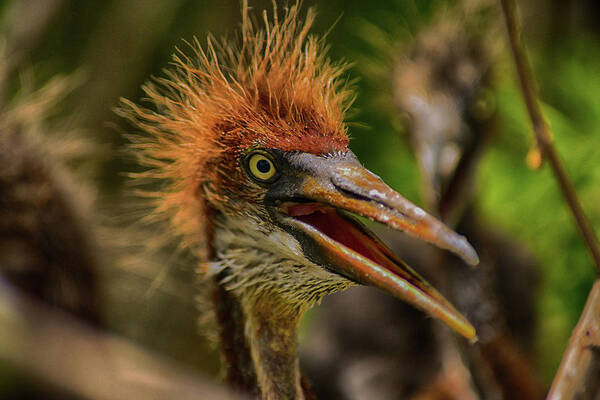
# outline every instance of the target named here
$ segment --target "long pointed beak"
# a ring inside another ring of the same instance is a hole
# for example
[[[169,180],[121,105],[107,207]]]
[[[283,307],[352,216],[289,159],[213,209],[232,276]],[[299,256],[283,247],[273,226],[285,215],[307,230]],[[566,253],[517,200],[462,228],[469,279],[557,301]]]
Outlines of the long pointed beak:
[[[457,332],[469,339],[475,340],[476,336],[474,327],[436,290],[399,258],[384,244],[361,224],[340,210],[348,211],[406,232],[414,236],[451,251],[460,256],[470,265],[478,264],[478,256],[465,238],[459,235],[393,190],[378,177],[354,161],[338,161],[324,160],[318,167],[318,172],[306,176],[294,194],[308,202],[286,202],[281,205],[282,212],[293,218],[293,224],[310,238],[318,258],[333,270],[360,283],[377,287],[419,308],[440,319]]]
[[[302,190],[304,197],[329,204],[337,208],[341,208],[372,220],[379,222],[450,251],[461,257],[468,264],[474,266],[479,263],[479,259],[475,251],[464,236],[458,234],[392,189],[377,176],[358,164],[351,162],[338,162],[331,167],[329,173],[329,181],[309,176],[305,181]]]

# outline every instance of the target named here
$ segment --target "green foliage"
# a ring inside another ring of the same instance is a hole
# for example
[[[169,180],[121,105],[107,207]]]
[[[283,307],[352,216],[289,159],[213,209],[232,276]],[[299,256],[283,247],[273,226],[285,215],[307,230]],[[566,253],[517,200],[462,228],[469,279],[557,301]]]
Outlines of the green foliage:
[[[526,165],[526,156],[535,141],[517,83],[511,59],[505,57],[497,72],[497,85],[495,92],[499,123],[498,134],[481,163],[478,179],[479,190],[478,205],[488,223],[504,230],[531,250],[540,263],[541,286],[538,298],[539,327],[537,344],[538,362],[546,381],[551,381],[570,334],[580,314],[595,275],[594,265],[578,232],[550,169],[544,166],[537,172]],[[354,73],[360,76],[357,119],[370,129],[353,128],[353,149],[367,165],[410,199],[419,202],[418,174],[406,135],[392,106],[389,79],[393,56],[402,49],[420,28],[427,25],[434,11],[448,4],[444,2],[433,2],[419,10],[411,1],[396,2],[385,17],[365,14],[353,21],[351,34],[358,38],[347,51],[357,63]],[[555,134],[555,144],[562,157],[584,207],[597,231],[600,226],[600,88],[600,42],[592,36],[567,37],[558,45],[548,48],[542,43],[528,43],[531,52],[537,57],[536,72],[545,114]]]
[[[540,261],[541,266],[542,286],[539,298],[540,326],[538,334],[538,351],[546,378],[550,378],[554,372],[570,333],[578,318],[595,275],[594,266],[581,239],[552,174],[548,166],[537,172],[527,168],[525,161],[526,153],[533,143],[531,128],[514,77],[507,74],[502,77],[497,93],[498,110],[502,121],[501,136],[492,146],[482,166],[480,175],[481,207],[490,222],[504,228],[517,238],[528,244]],[[597,95],[600,90],[600,76],[595,72],[600,61],[598,42],[577,39],[565,42],[556,52],[553,63],[538,63],[538,78],[545,104],[544,111],[555,135],[555,144],[562,157],[582,203],[597,233],[600,225],[600,163],[600,103]]]

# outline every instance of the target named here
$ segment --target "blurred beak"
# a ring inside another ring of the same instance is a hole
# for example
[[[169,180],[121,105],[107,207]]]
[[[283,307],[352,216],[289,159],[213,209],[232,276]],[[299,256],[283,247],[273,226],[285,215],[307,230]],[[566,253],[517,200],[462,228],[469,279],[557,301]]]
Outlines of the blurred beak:
[[[430,210],[437,210],[440,200],[441,195],[443,190],[442,185],[443,180],[440,171],[440,146],[437,142],[435,145],[417,139],[413,139],[413,145],[415,148],[415,154],[419,169],[422,196],[425,206]]]
[[[457,332],[469,339],[475,339],[475,331],[471,324],[436,290],[399,258],[369,230],[350,216],[348,212],[379,222],[453,252],[464,259],[468,264],[475,265],[479,262],[477,255],[465,238],[459,235],[393,190],[378,177],[354,161],[324,159],[320,158],[317,164],[311,163],[314,173],[306,173],[302,182],[295,191],[293,198],[301,201],[287,201],[280,205],[281,211],[293,220],[296,228],[301,230],[310,239],[313,256],[333,271],[360,283],[377,287],[415,306],[440,319]]]
[[[464,121],[461,103],[453,96],[440,91],[426,92],[409,92],[403,91],[400,107],[412,117],[410,126],[412,146],[419,166],[422,196],[428,210],[438,211],[441,199],[448,183],[452,177],[463,155],[463,149],[459,142],[463,135]]]
[[[471,151],[466,155],[463,146],[451,140],[439,142],[424,141],[417,132],[412,140],[420,172],[421,189],[424,202],[427,208],[437,213],[443,220],[452,225],[455,221],[454,211],[460,213],[461,205],[470,203],[463,196],[468,194],[470,179],[465,175],[473,172],[471,167],[476,155]],[[470,146],[466,150],[471,150]]]

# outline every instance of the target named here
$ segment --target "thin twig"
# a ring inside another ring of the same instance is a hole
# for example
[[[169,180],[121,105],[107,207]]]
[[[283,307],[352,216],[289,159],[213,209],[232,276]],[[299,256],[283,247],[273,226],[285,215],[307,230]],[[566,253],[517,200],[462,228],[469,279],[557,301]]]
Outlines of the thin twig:
[[[598,241],[578,199],[576,192],[569,178],[557,152],[553,145],[552,135],[542,113],[535,86],[535,81],[525,48],[521,40],[521,30],[515,0],[501,0],[511,46],[523,96],[539,148],[542,152],[544,159],[548,161],[576,222],[578,228],[596,265],[597,271],[600,275],[600,248]]]
[[[543,116],[536,92],[533,73],[521,37],[521,29],[515,0],[501,0],[510,42],[522,92],[532,125],[538,146],[543,156],[549,163],[575,220],[577,226],[595,263],[598,275],[600,273],[600,251],[596,236],[582,208],[575,190],[553,145],[552,134]],[[598,379],[589,379],[591,372],[598,368],[600,361],[596,350],[600,347],[600,281],[596,281],[589,295],[578,323],[572,334],[547,399],[572,399],[584,391],[590,394],[599,389]]]

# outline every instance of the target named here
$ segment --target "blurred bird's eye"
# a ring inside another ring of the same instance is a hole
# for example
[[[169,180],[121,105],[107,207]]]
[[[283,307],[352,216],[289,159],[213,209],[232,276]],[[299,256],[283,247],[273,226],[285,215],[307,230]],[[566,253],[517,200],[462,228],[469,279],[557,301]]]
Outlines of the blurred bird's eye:
[[[262,152],[252,152],[247,158],[247,168],[251,176],[255,179],[261,182],[270,182],[276,179],[277,175],[277,171],[274,163],[270,157]]]

